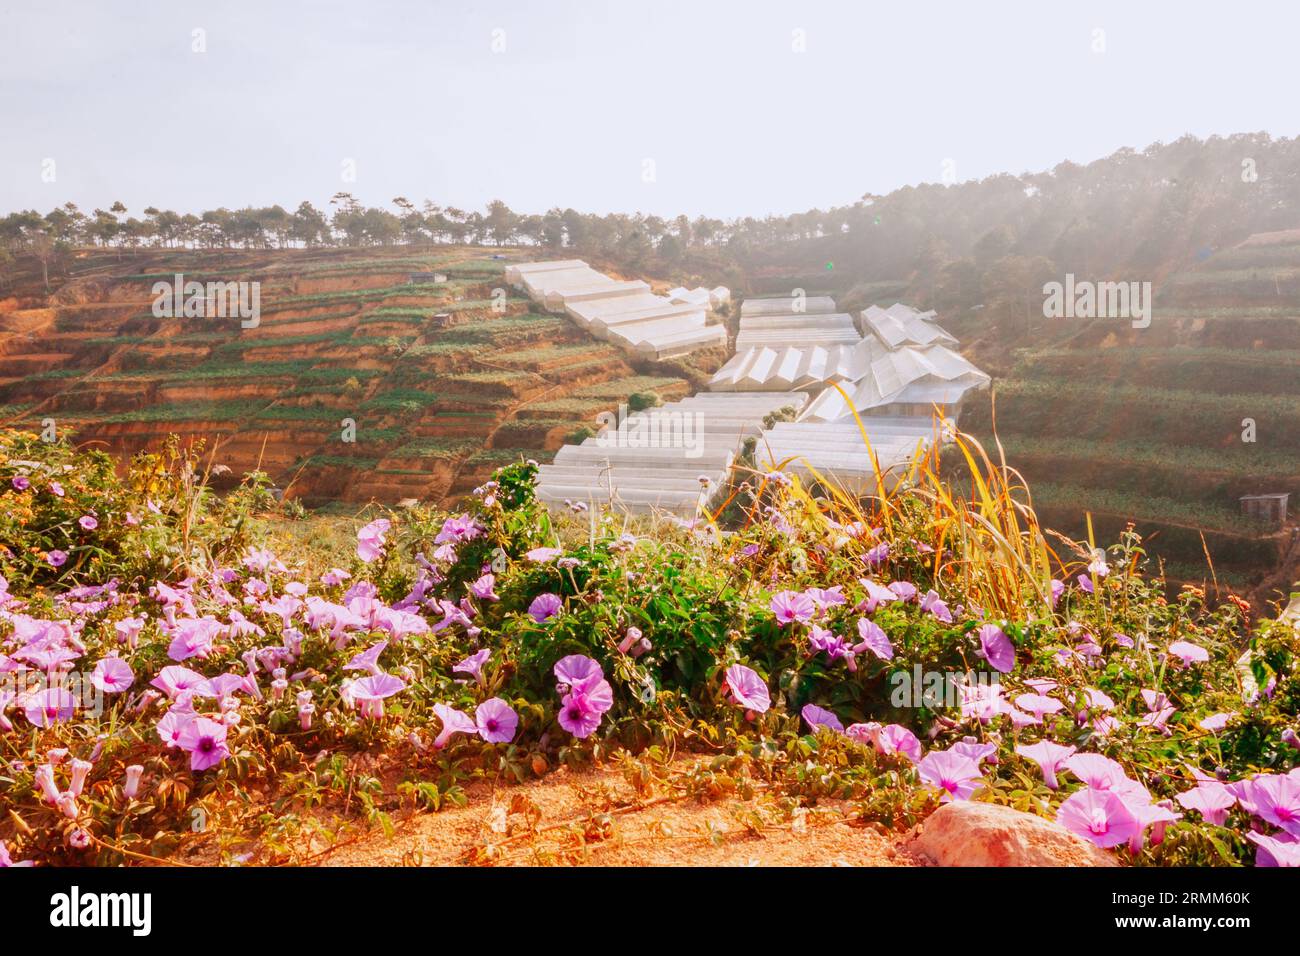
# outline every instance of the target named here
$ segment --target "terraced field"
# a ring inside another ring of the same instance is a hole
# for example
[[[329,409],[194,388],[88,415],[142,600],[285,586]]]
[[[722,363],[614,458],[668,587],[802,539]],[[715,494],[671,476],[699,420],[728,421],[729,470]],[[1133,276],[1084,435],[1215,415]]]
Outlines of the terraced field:
[[[1099,320],[1044,328],[1044,347],[1018,353],[1010,374],[996,383],[996,423],[1008,460],[1028,477],[1038,508],[1064,532],[1082,533],[1084,511],[1092,511],[1099,538],[1109,538],[1131,518],[1148,537],[1152,551],[1167,561],[1169,573],[1197,580],[1209,577],[1206,549],[1223,578],[1258,581],[1262,569],[1296,563],[1292,531],[1273,531],[1240,514],[1240,495],[1290,491],[1294,514],[1300,493],[1300,235],[1260,235],[1179,271],[1155,289],[1153,321],[1148,329],[1133,329],[1126,320]],[[962,426],[986,438],[992,434],[989,402],[980,399],[968,407]]]
[[[546,461],[568,435],[637,392],[653,392],[669,399],[687,393],[689,383],[647,362],[634,367],[619,350],[586,334],[565,318],[531,313],[528,302],[505,292],[504,261],[476,249],[439,249],[424,257],[384,250],[87,252],[80,254],[70,276],[46,296],[32,276],[20,276],[9,297],[0,299],[0,418],[38,430],[46,419],[80,443],[95,443],[123,457],[158,446],[169,433],[205,443],[214,464],[227,466],[235,477],[258,466],[289,494],[314,504],[332,500],[393,502],[410,497],[439,500],[468,491],[500,464],[524,456]],[[262,318],[257,328],[241,328],[238,319],[156,318],[151,311],[153,282],[171,280],[178,271],[189,281],[260,281]]]

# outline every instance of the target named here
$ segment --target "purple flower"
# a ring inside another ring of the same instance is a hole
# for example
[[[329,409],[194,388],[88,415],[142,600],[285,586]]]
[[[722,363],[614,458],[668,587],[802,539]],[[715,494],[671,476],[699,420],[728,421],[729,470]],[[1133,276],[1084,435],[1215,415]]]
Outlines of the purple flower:
[[[932,751],[919,761],[918,770],[922,783],[933,789],[941,791],[943,795],[940,801],[966,800],[978,789],[984,785],[982,773],[977,763],[970,758],[951,751]]]
[[[230,753],[226,744],[227,726],[223,724],[206,717],[195,717],[186,724],[179,734],[178,746],[191,754],[191,770],[196,772],[208,769],[222,762]]]
[[[1090,594],[1094,594],[1094,587],[1092,579],[1085,573],[1081,573],[1078,577],[1078,583],[1081,590],[1085,593]]]
[[[92,515],[88,514],[78,518],[78,523],[82,529],[88,532],[95,530],[98,526],[98,520]]]
[[[1090,788],[1096,790],[1122,790],[1133,783],[1126,775],[1122,766],[1115,761],[1098,754],[1080,753],[1067,758],[1062,764]]]
[[[868,579],[859,579],[859,583],[863,585],[867,592],[867,597],[858,605],[858,609],[865,613],[871,614],[882,604],[899,600],[899,595],[889,588],[880,585]]]
[[[23,491],[30,487],[30,481],[26,476],[20,475],[16,475],[11,480],[11,484],[14,489],[18,491]]]
[[[1235,797],[1227,787],[1216,781],[1202,781],[1196,788],[1177,794],[1175,798],[1183,808],[1198,811],[1207,823],[1217,826],[1223,826],[1228,812],[1237,802]]]
[[[868,650],[882,660],[892,660],[894,653],[892,645],[883,629],[872,621],[861,617],[856,624],[861,640],[853,649],[855,653]]]
[[[1032,745],[1020,745],[1015,748],[1016,753],[1039,764],[1046,786],[1055,791],[1059,786],[1056,775],[1065,763],[1077,750],[1074,746],[1057,744],[1046,739]]]
[[[815,588],[808,588],[804,593],[811,599],[818,610],[825,610],[831,607],[843,605],[847,602],[839,584],[827,589]]]
[[[909,582],[903,581],[895,581],[888,585],[889,590],[895,594],[900,601],[909,602],[915,599],[918,595],[918,590],[914,585]]]
[[[608,709],[606,702],[612,707],[612,692],[607,699],[604,692],[610,687],[602,678],[598,684],[585,691],[572,691],[563,698],[557,718],[562,728],[578,738],[587,738],[598,728],[604,712]]]
[[[920,603],[921,610],[929,612],[938,620],[944,623],[952,623],[953,617],[946,603],[941,600],[937,592],[931,588],[922,599]]]
[[[206,677],[188,668],[176,665],[170,665],[161,668],[150,684],[162,691],[170,698],[174,699],[183,692],[192,692],[199,696],[210,696],[209,683]]]
[[[570,655],[561,659],[554,665],[553,672],[562,689],[561,693],[574,688],[581,690],[593,685],[603,679],[603,671],[598,662],[585,655]]]
[[[46,553],[46,562],[54,568],[58,568],[64,565],[68,559],[68,555],[65,551],[54,549]]]
[[[1114,792],[1086,787],[1071,795],[1058,809],[1056,820],[1072,832],[1103,849],[1110,848],[1124,844],[1141,835],[1144,827],[1119,795]]]
[[[405,689],[406,685],[404,681],[394,675],[383,673],[377,673],[354,681],[351,685],[351,697],[359,703],[362,716],[371,719],[380,719],[384,717],[384,699]]]
[[[388,641],[382,641],[351,658],[347,664],[343,665],[343,670],[361,670],[373,675],[382,673],[378,663],[379,656],[388,646]]]
[[[483,681],[482,669],[490,657],[490,649],[484,648],[461,661],[452,667],[453,673],[463,673],[468,675],[481,685]]]
[[[979,629],[978,634],[981,647],[978,655],[986,660],[996,670],[1002,673],[1008,673],[1015,668],[1015,651],[1012,642],[1000,628],[993,624],[984,624]]]
[[[1039,721],[1044,714],[1055,713],[1065,706],[1059,701],[1043,695],[1026,693],[1018,696],[1015,700],[1015,705],[1022,710],[1032,715]]]
[[[74,715],[76,704],[76,697],[67,688],[53,687],[26,695],[22,703],[27,719],[37,727],[45,728],[62,721],[70,719]]]
[[[433,705],[433,710],[441,722],[443,728],[433,742],[434,747],[440,749],[446,746],[452,734],[457,733],[478,733],[478,726],[474,719],[449,705],[439,703]]]
[[[1052,607],[1055,608],[1064,593],[1066,586],[1063,581],[1053,578],[1050,582],[1050,594]]]
[[[897,753],[902,755],[915,764],[921,760],[922,748],[920,741],[909,729],[897,724],[890,724],[882,728],[876,736],[875,741],[876,748],[882,753],[888,755]]]
[[[1177,641],[1170,644],[1168,650],[1170,654],[1178,658],[1185,667],[1196,662],[1205,662],[1209,660],[1209,652],[1204,648],[1187,641]]]
[[[841,722],[833,712],[812,704],[807,704],[802,708],[801,715],[803,719],[815,731],[819,728],[824,727],[838,733],[844,733],[844,728]]]
[[[807,594],[786,590],[773,595],[770,604],[770,608],[778,623],[783,626],[794,623],[806,622],[811,619],[816,611],[816,606],[813,600]]]
[[[382,554],[385,541],[385,536],[392,526],[389,519],[380,518],[369,523],[358,531],[356,550],[357,556],[364,562],[368,563],[374,560]]]
[[[1239,783],[1241,803],[1254,815],[1268,823],[1278,827],[1293,836],[1300,837],[1300,779],[1290,775],[1259,774],[1249,780]]]
[[[1209,716],[1199,721],[1198,726],[1205,731],[1212,733],[1216,733],[1224,729],[1236,713],[1224,713],[1220,712]]]
[[[540,547],[530,550],[525,554],[525,558],[529,561],[535,563],[549,563],[564,554],[563,549],[559,548]]]
[[[871,568],[879,567],[888,557],[890,553],[890,547],[887,542],[883,542],[869,549],[863,556],[863,560],[866,565]]]
[[[542,623],[550,618],[559,614],[562,608],[562,599],[554,593],[546,592],[537,596],[531,603],[528,609],[528,613],[536,623]]]
[[[517,730],[519,719],[514,710],[502,699],[494,697],[486,700],[477,707],[475,714],[475,720],[478,732],[485,741],[492,743],[508,743],[513,740]]]
[[[127,662],[116,656],[109,656],[100,660],[96,665],[91,676],[91,681],[94,686],[106,693],[119,693],[129,689],[135,678],[134,674]]]
[[[482,529],[473,518],[465,515],[461,515],[447,518],[435,540],[435,544],[458,543],[474,540],[482,534]]]
[[[1270,836],[1250,831],[1245,837],[1257,845],[1255,862],[1257,867],[1284,867],[1293,868],[1300,867],[1300,841],[1286,835]]]
[[[34,861],[29,860],[23,861],[14,861],[4,841],[0,840],[0,868],[26,868],[35,866]]]
[[[729,666],[725,673],[725,681],[735,702],[749,710],[761,714],[769,709],[771,701],[767,686],[760,676],[752,669],[744,665],[737,664]]]
[[[476,599],[494,602],[499,600],[499,596],[494,592],[495,576],[490,573],[486,573],[469,585],[470,592]]]

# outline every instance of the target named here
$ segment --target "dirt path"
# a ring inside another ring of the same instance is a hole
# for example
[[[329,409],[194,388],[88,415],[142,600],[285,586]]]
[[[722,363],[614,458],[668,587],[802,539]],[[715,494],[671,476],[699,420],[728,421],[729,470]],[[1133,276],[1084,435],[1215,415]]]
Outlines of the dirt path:
[[[887,837],[853,818],[849,805],[822,800],[817,807],[786,812],[781,802],[760,793],[748,798],[732,795],[702,802],[683,791],[656,790],[640,796],[616,770],[602,769],[575,773],[563,769],[526,784],[493,789],[485,785],[471,789],[467,806],[415,814],[398,823],[391,839],[377,829],[320,856],[313,862],[327,866],[398,865],[799,866],[913,866],[917,863],[898,847],[902,837]]]

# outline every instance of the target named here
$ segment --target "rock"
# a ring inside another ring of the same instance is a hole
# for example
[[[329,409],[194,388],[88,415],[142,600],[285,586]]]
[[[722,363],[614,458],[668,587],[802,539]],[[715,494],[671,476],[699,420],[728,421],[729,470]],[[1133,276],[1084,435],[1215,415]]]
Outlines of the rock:
[[[941,807],[924,822],[920,833],[909,848],[941,866],[1027,867],[1039,866],[1119,866],[1114,855],[1098,848],[1048,819],[1006,807],[985,803],[955,801]]]

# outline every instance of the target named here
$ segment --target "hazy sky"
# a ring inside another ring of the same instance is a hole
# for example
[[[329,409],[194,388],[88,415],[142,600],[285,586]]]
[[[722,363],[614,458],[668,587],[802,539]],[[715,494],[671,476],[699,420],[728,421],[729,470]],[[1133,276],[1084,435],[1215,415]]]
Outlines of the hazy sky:
[[[217,206],[323,204],[340,188],[373,205],[399,195],[476,209],[495,197],[524,213],[569,206],[585,211],[760,215],[836,205],[912,183],[941,180],[948,159],[958,180],[1051,167],[1064,158],[1081,161],[1183,135],[1265,131],[1281,137],[1300,133],[1300,3],[1116,3],[850,2],[533,0],[529,2],[78,0],[0,0],[0,212],[76,201],[86,210],[121,199],[135,215],[148,204],[190,212]],[[203,30],[207,52],[193,53],[195,29]],[[356,182],[341,179],[347,159],[355,161]],[[1094,52],[1095,30],[1104,30],[1104,53]],[[645,160],[653,160],[654,182],[645,181]],[[41,177],[53,159],[54,183]],[[800,29],[806,52],[794,51]]]

